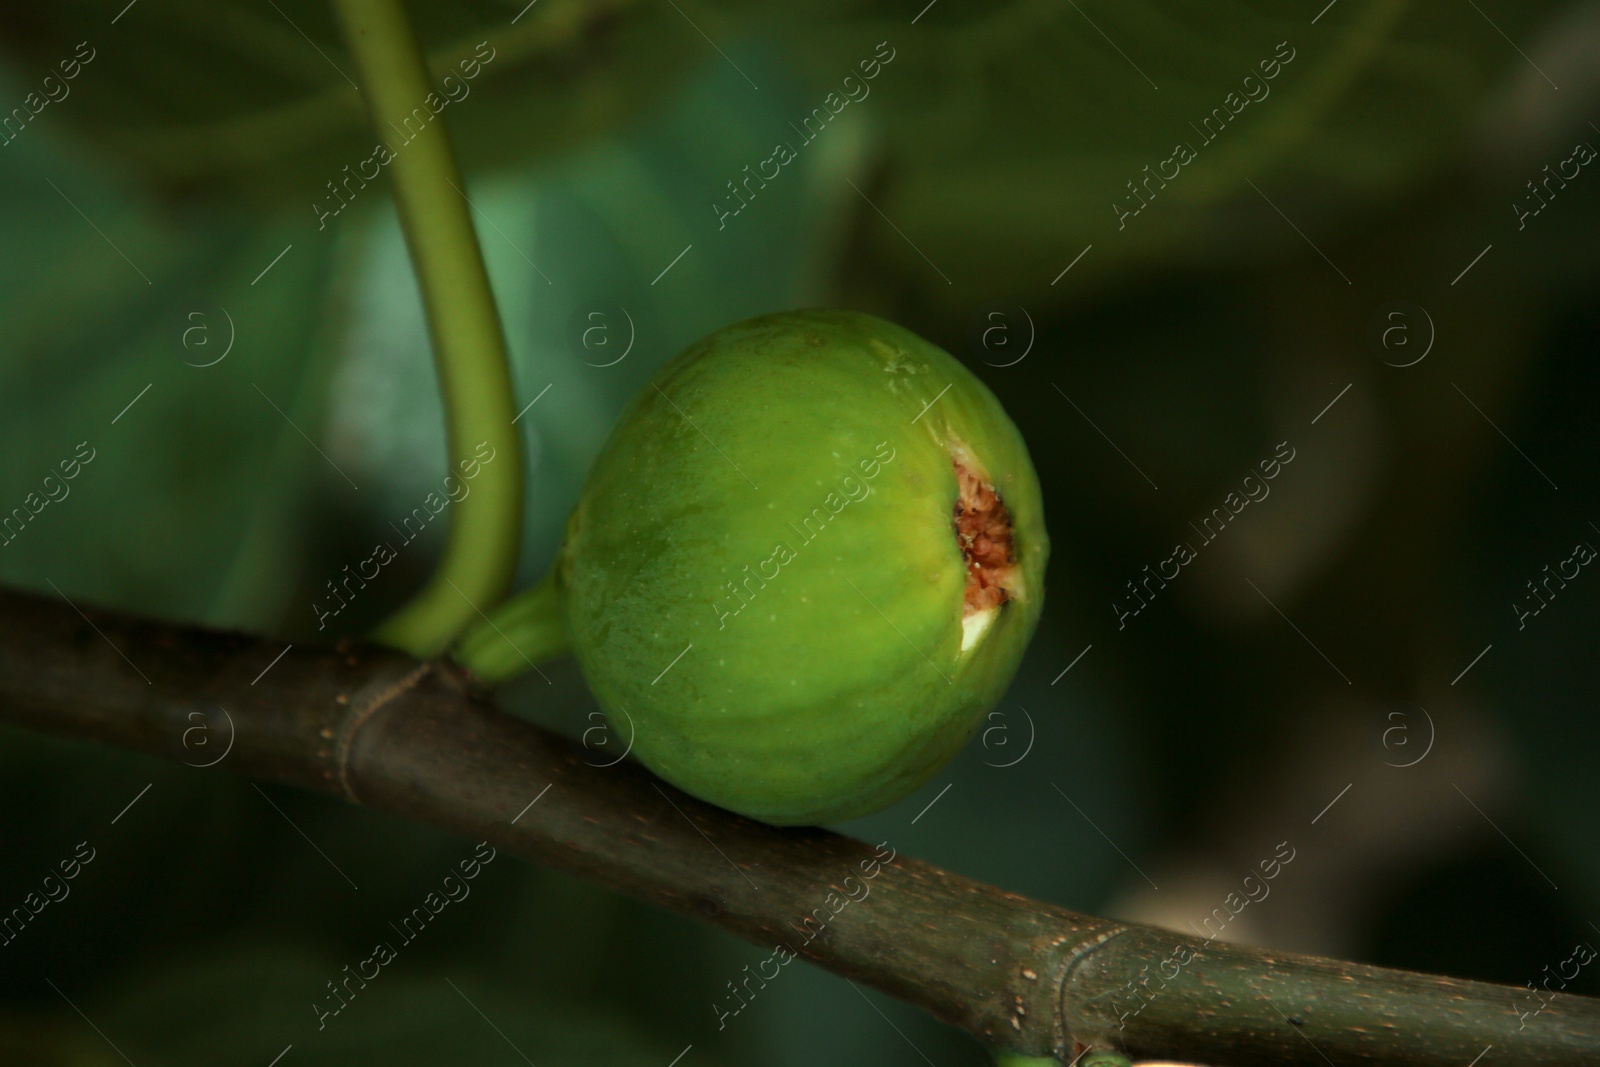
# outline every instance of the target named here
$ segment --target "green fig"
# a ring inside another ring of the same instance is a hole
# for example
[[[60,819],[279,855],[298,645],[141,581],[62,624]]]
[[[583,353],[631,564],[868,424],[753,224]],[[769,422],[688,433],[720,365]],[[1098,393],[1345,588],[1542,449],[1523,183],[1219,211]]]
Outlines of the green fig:
[[[923,785],[961,749],[1013,677],[1041,610],[1048,547],[1037,480],[1023,441],[991,392],[949,354],[892,323],[857,312],[807,311],[767,315],[729,326],[696,343],[666,366],[622,416],[588,477],[557,565],[573,648],[590,686],[614,720],[632,723],[634,755],[663,778],[697,797],[774,825],[815,824],[876,812]]]

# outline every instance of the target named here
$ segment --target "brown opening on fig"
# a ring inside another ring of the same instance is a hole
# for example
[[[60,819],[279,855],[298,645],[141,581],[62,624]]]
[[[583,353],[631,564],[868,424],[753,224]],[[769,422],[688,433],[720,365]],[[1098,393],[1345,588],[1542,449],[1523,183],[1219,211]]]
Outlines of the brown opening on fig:
[[[953,458],[959,494],[953,510],[954,530],[967,570],[963,617],[967,618],[997,608],[1010,597],[1016,566],[1011,516],[993,486],[982,473],[965,463],[959,452]]]

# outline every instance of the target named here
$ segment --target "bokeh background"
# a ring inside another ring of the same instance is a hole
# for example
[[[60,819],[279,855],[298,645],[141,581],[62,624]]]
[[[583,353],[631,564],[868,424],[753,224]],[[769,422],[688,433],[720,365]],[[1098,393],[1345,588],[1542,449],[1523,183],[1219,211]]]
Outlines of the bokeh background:
[[[476,0],[411,7],[440,74],[487,41],[495,56],[444,114],[461,156],[512,354],[530,473],[522,582],[543,574],[589,463],[625,400],[683,345],[736,318],[793,306],[849,306],[898,320],[961,357],[999,395],[1031,444],[1054,542],[1045,619],[1014,687],[961,758],[921,794],[844,830],[1046,901],[1183,928],[1199,927],[1261,862],[1292,849],[1267,898],[1229,917],[1227,939],[1535,986],[1600,933],[1595,649],[1600,578],[1585,567],[1536,603],[1529,588],[1600,537],[1595,477],[1600,199],[1600,4],[1479,0],[832,2],[780,10],[706,0]],[[0,10],[0,506],[10,512],[84,441],[95,458],[0,553],[0,581],[86,603],[315,642],[317,591],[423,499],[444,474],[442,419],[414,282],[382,178],[319,227],[332,182],[372,150],[329,12],[310,0],[75,0]],[[0,948],[0,1060],[31,1064],[623,1064],[981,1064],[978,1045],[915,1011],[799,962],[720,1028],[713,1003],[771,951],[504,856],[322,1031],[311,1004],[453,868],[473,844],[285,788],[0,728],[0,909],[13,909],[84,841],[95,854],[61,899]],[[1286,441],[1295,459],[1135,617],[1126,584],[1164,558]],[[873,80],[735,217],[714,207],[864,60],[892,52]],[[579,736],[599,723],[573,664],[560,662],[505,691],[506,708]],[[334,621],[340,633],[359,634],[417,587],[439,546],[439,526]],[[1197,153],[1154,197],[1129,192],[1181,142]],[[1218,107],[1229,122],[1208,142],[1197,127]],[[1600,993],[1591,968],[1566,988]]]

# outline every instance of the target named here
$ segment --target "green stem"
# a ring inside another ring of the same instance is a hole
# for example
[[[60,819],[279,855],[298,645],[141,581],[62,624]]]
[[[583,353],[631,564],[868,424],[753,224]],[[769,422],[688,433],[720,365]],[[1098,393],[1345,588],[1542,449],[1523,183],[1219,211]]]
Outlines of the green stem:
[[[333,6],[354,59],[372,124],[393,155],[388,165],[401,224],[424,304],[445,411],[451,470],[487,455],[469,496],[457,503],[441,563],[427,585],[375,632],[379,640],[423,658],[439,654],[468,623],[504,598],[514,574],[521,534],[523,469],[519,442],[513,425],[514,396],[503,332],[459,173],[442,118],[426,102],[441,100],[430,84],[423,55],[401,0],[333,0]]]
[[[452,651],[452,658],[483,681],[499,684],[528,671],[537,663],[564,653],[570,648],[570,638],[565,619],[564,591],[554,569],[538,585],[519,594],[467,629]]]

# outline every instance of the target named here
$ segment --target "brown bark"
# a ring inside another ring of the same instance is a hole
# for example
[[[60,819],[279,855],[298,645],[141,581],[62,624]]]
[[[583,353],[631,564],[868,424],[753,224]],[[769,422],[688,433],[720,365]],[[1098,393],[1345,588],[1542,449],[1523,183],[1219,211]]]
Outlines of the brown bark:
[[[246,774],[343,796],[350,801],[452,831],[729,930],[768,950],[783,943],[816,964],[899,997],[999,1048],[1071,1060],[1086,1045],[1109,1045],[1133,1055],[1236,1065],[1365,1064],[1465,1067],[1492,1045],[1492,1064],[1574,1065],[1600,1062],[1600,1000],[1556,994],[1537,1016],[1520,1017],[1533,1001],[1526,990],[1238,947],[1070,912],[940,870],[820,829],[775,829],[694,800],[629,761],[605,769],[586,764],[562,738],[497,712],[448,664],[425,664],[375,646],[297,647],[252,684],[283,646],[254,638],[77,609],[60,599],[0,591],[0,720],[192,762],[182,742],[193,712],[227,708],[236,732],[227,766]],[[1161,964],[1181,945],[1195,956],[1167,982]]]

